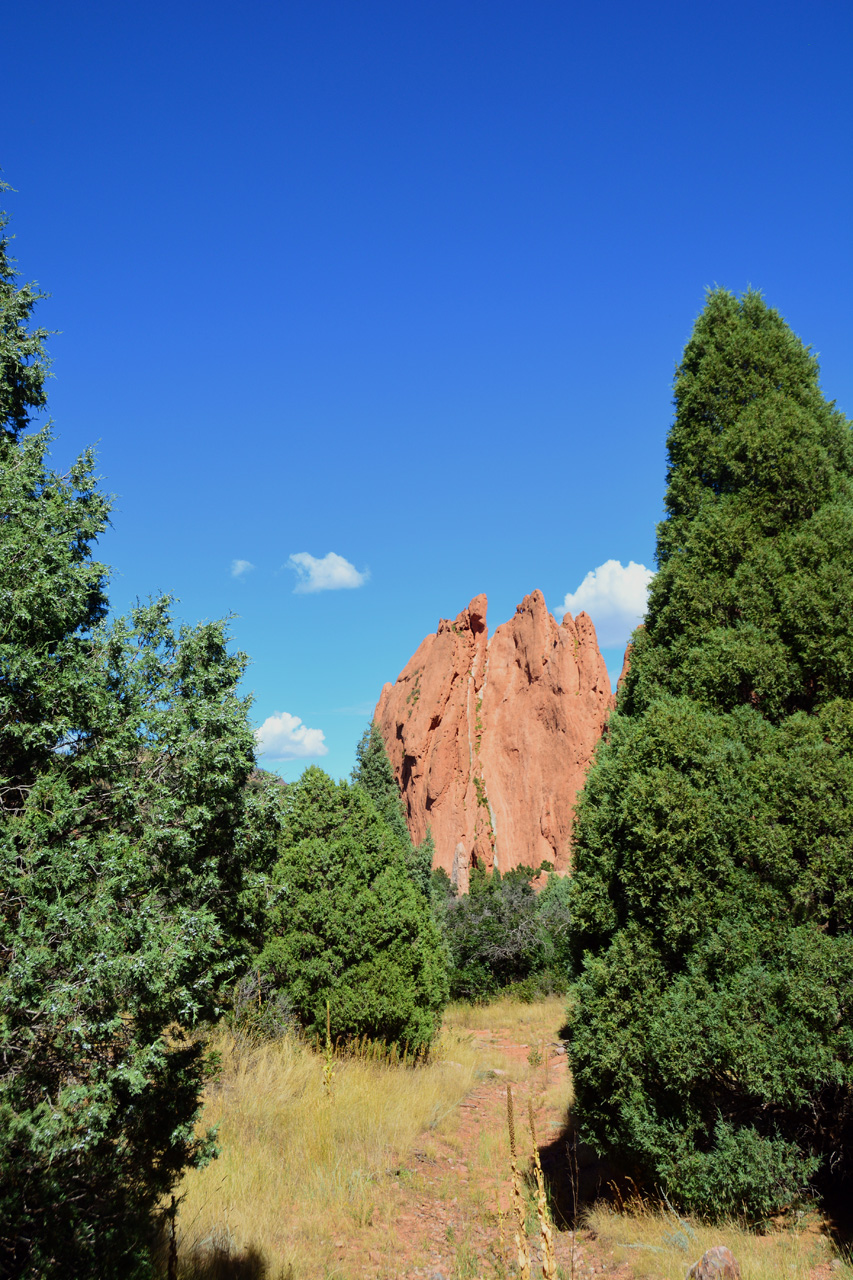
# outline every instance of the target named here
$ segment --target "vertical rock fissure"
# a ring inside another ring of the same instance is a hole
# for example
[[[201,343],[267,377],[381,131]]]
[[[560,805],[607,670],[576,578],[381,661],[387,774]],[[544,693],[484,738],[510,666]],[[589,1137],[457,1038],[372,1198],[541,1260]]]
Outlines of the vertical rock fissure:
[[[499,869],[498,846],[498,832],[495,814],[489,794],[487,781],[485,773],[485,766],[481,763],[481,769],[485,798],[490,820],[492,839],[493,870]],[[479,704],[481,710],[485,702],[489,663],[489,652],[491,644],[491,637],[487,640],[483,674],[483,678],[480,691]],[[480,721],[480,741],[483,733],[482,721]],[[480,714],[480,710],[478,710],[478,721]]]
[[[466,692],[466,724],[469,771],[469,785],[473,785],[476,800],[472,854],[472,862],[481,834],[484,835],[490,851],[492,867],[495,863],[496,838],[492,806],[489,799],[483,767],[480,756],[483,727],[481,713],[487,676],[489,639],[487,634],[485,639],[482,673],[477,665],[481,653],[476,646],[468,673],[468,684]],[[483,833],[481,809],[489,816],[487,830]]]

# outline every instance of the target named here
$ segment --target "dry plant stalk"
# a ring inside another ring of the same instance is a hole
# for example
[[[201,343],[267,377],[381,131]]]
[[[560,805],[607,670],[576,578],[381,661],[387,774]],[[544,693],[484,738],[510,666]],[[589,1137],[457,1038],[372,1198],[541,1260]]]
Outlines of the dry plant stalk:
[[[537,1213],[543,1245],[542,1272],[543,1280],[557,1280],[557,1267],[554,1249],[553,1235],[547,1203],[544,1180],[536,1137],[532,1098],[528,1098],[528,1116],[533,1146],[534,1166],[537,1188]]]
[[[517,1223],[514,1235],[516,1247],[520,1280],[530,1280],[530,1261],[525,1226],[525,1212],[520,1173],[518,1167],[515,1137],[513,1102],[511,1088],[507,1084],[507,1117],[510,1145],[512,1180],[512,1201]]]
[[[169,1224],[169,1243],[167,1267],[167,1280],[177,1280],[178,1274],[178,1260],[176,1226],[177,1206],[176,1198],[172,1194],[170,1208],[168,1212]]]
[[[506,1247],[504,1227],[504,1215],[501,1207],[499,1194],[496,1189],[496,1197],[500,1255],[501,1267],[506,1271]]]
[[[327,1019],[325,1050],[325,1060],[323,1070],[323,1080],[324,1088],[327,1099],[331,1100],[332,1092],[332,1086],[335,1076],[333,1061],[333,1049],[330,1032],[330,1005],[328,1000],[326,1001]]]

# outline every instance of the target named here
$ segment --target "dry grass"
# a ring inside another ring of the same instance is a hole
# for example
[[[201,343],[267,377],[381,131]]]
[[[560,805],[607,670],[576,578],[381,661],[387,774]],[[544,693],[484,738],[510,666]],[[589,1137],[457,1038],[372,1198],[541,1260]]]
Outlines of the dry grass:
[[[647,1277],[657,1280],[683,1280],[688,1267],[714,1245],[726,1245],[737,1259],[744,1280],[807,1280],[813,1269],[832,1261],[834,1250],[817,1217],[804,1215],[795,1223],[764,1233],[754,1232],[735,1222],[709,1226],[647,1204],[635,1204],[620,1212],[599,1203],[586,1213],[586,1223],[604,1247],[612,1251],[615,1262],[627,1264],[637,1280]],[[837,1262],[832,1274],[840,1280],[850,1280],[853,1271]]]
[[[321,1275],[332,1268],[334,1241],[368,1225],[382,1202],[382,1183],[423,1132],[440,1127],[475,1084],[481,1067],[504,1064],[491,1050],[486,1056],[462,1027],[443,1030],[431,1061],[414,1069],[358,1058],[336,1058],[330,1097],[324,1085],[324,1056],[292,1038],[245,1052],[224,1032],[216,1045],[222,1056],[221,1077],[209,1091],[201,1124],[218,1125],[222,1156],[205,1169],[186,1176],[178,1222],[178,1245],[182,1276],[206,1274],[261,1276],[266,1262],[270,1274]]]
[[[507,996],[485,1005],[451,1004],[446,1011],[443,1024],[450,1029],[481,1030],[509,1033],[518,1041],[526,1041],[535,1048],[540,1042],[553,1042],[559,1029],[565,1021],[566,999],[562,996],[550,996],[531,1004],[523,1003]]]

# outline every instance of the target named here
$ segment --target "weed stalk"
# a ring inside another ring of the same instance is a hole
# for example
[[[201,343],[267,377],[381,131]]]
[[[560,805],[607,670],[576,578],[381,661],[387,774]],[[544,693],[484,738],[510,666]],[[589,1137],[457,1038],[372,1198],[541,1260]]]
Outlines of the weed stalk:
[[[326,1003],[327,1019],[323,1074],[323,1084],[327,1099],[331,1100],[332,1094],[332,1085],[335,1077],[334,1064],[334,1053],[330,1031],[330,1005],[328,999]]]
[[[554,1247],[552,1227],[548,1210],[544,1179],[536,1137],[533,1104],[532,1098],[528,1098],[528,1117],[533,1147],[534,1169],[537,1188],[537,1214],[543,1245],[542,1272],[543,1280],[557,1280],[557,1267]]]
[[[169,1222],[169,1244],[167,1268],[167,1280],[177,1280],[178,1274],[178,1259],[176,1225],[177,1209],[176,1197],[172,1194],[170,1208],[168,1212]]]
[[[516,1219],[516,1228],[514,1234],[520,1280],[530,1280],[530,1258],[525,1227],[525,1208],[517,1157],[512,1091],[510,1085],[507,1085],[507,1118],[510,1146],[512,1181],[512,1201]]]

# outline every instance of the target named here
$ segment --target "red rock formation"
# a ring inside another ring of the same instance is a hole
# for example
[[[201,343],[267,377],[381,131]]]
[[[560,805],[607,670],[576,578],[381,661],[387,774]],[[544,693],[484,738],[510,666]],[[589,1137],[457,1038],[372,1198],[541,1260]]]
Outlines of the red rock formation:
[[[617,697],[630,668],[633,646],[630,642],[626,648],[623,660],[621,671],[617,681]]]
[[[538,866],[544,858],[566,873],[570,863],[570,831],[575,799],[613,703],[607,671],[599,651],[592,621],[585,613],[565,616],[561,627],[547,610],[541,591],[534,591],[488,641],[485,595],[477,596],[453,623],[442,619],[436,633],[425,639],[394,685],[385,685],[375,715],[405,801],[412,838],[419,843],[431,826],[436,848],[435,864],[453,875],[463,889],[472,860],[504,870],[523,864]]]

